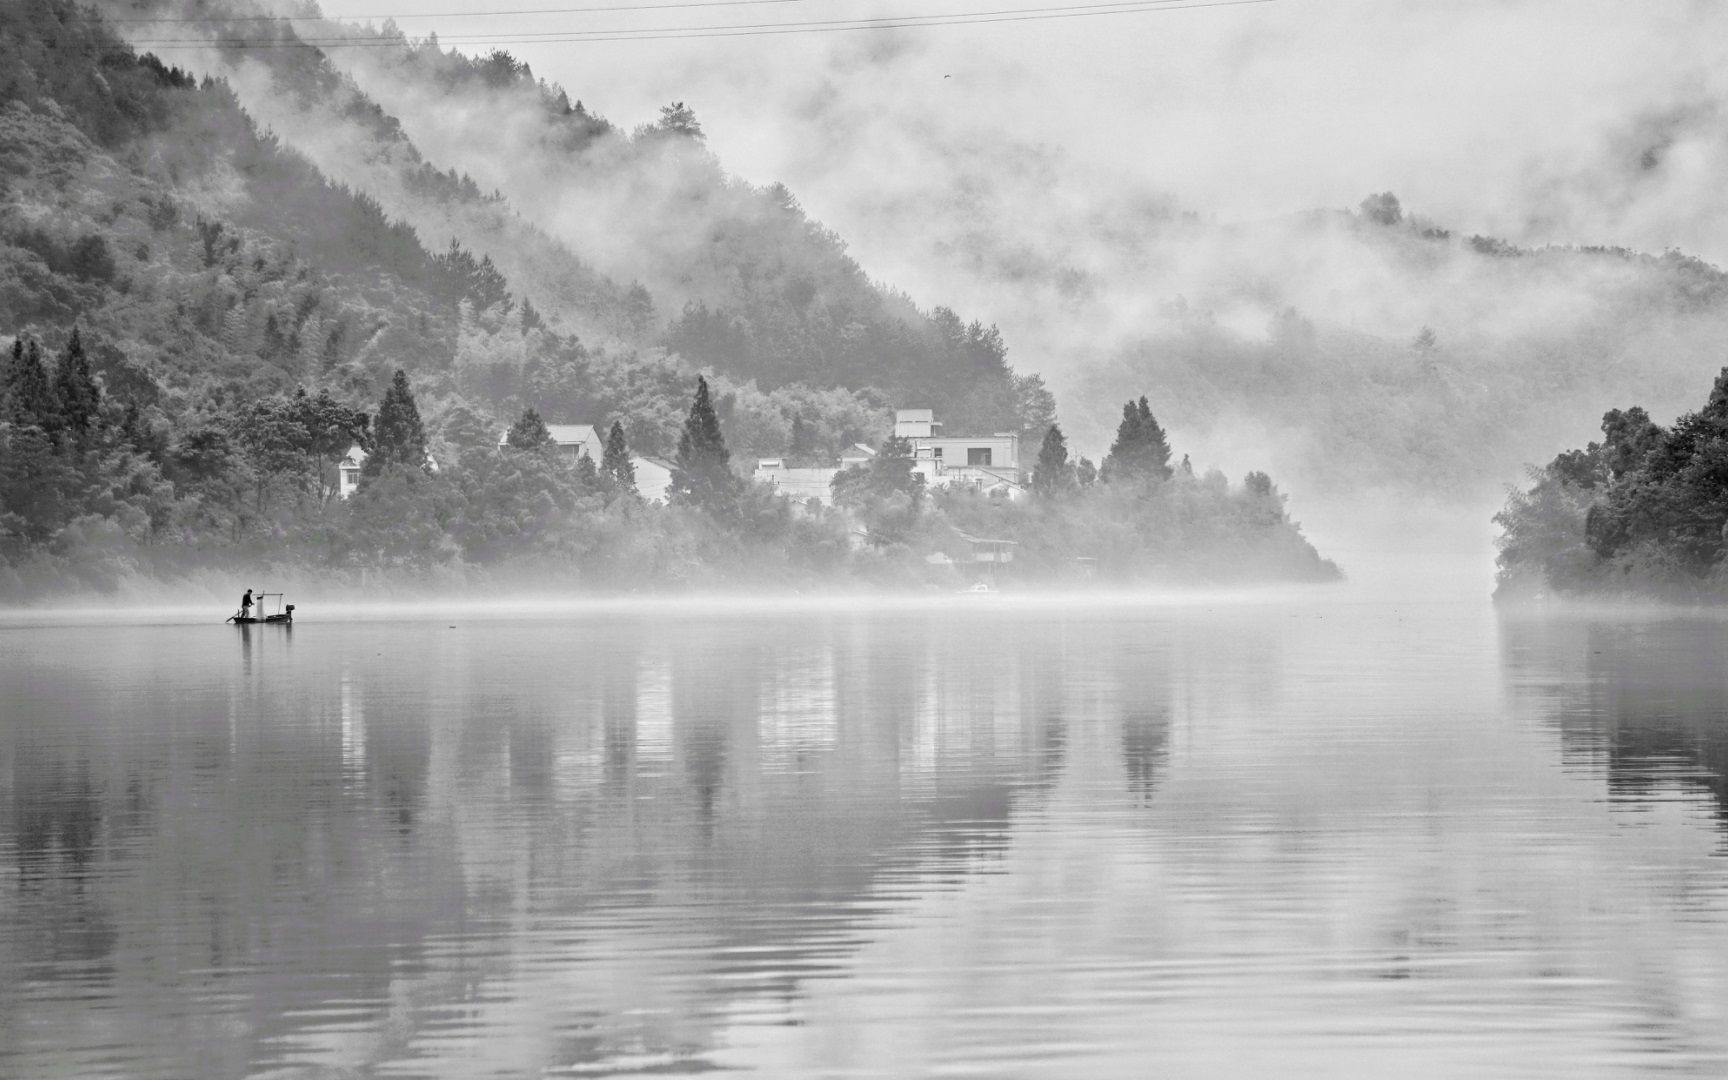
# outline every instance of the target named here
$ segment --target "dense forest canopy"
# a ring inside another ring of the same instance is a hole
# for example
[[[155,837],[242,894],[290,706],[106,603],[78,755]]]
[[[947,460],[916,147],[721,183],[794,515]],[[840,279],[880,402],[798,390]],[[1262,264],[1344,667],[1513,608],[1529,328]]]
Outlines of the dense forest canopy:
[[[1511,600],[1553,595],[1699,598],[1728,596],[1728,369],[1723,368],[1703,405],[1663,428],[1638,406],[1608,411],[1601,422],[1602,439],[1560,454],[1545,466],[1530,470],[1530,489],[1513,491],[1496,521],[1502,528],[1499,594]]]

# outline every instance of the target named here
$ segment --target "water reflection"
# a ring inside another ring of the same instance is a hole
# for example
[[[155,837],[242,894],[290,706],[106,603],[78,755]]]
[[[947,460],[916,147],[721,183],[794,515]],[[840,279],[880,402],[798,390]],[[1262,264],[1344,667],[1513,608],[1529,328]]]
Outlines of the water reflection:
[[[87,628],[0,632],[0,863],[0,1002],[0,1076],[507,1076],[736,1070],[769,1077],[858,1076],[1379,1075],[1389,1046],[1421,1045],[1432,1075],[1624,1075],[1660,1048],[1669,1071],[1713,1076],[1728,1059],[1717,1031],[1728,1023],[1728,886],[1698,868],[1682,821],[1671,849],[1626,848],[1592,816],[1603,776],[1624,804],[1721,790],[1720,687],[1702,675],[1702,647],[1654,640],[1601,657],[1589,633],[1497,627],[1479,615],[1406,619],[1396,609],[999,612],[363,623],[116,636],[97,661],[74,645]]]
[[[1576,617],[1510,620],[1505,639],[1509,657],[1525,678],[1527,691],[1556,699],[1556,720],[1568,764],[1601,769],[1612,802],[1637,811],[1672,798],[1706,806],[1728,837],[1728,627],[1728,623],[1713,618],[1615,619]]]

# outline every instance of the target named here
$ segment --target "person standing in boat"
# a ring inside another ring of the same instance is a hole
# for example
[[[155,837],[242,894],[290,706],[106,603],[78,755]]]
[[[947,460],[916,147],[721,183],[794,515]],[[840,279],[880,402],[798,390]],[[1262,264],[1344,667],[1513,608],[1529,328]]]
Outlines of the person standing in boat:
[[[245,618],[249,617],[250,608],[253,602],[252,597],[252,591],[249,587],[243,596],[241,603],[241,617]]]

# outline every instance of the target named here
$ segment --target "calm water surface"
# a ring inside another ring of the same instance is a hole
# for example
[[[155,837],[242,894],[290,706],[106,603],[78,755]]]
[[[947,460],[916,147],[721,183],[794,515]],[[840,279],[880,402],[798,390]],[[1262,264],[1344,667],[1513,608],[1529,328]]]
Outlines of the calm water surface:
[[[1728,1062],[1728,622],[1693,618],[1499,620],[1484,603],[1396,605],[1317,600],[1105,609],[1013,605],[849,613],[614,613],[301,622],[296,628],[0,622],[0,1077],[535,1077],[747,1072],[760,1077],[1722,1077]]]

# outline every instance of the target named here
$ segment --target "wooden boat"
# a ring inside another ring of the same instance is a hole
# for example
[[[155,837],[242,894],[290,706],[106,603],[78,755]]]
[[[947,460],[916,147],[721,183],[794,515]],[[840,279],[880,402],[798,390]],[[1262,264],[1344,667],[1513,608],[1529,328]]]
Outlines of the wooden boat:
[[[255,604],[249,611],[257,613],[252,615],[245,609],[229,617],[228,621],[238,625],[265,624],[292,624],[295,605],[283,605],[283,594],[279,593],[273,594],[262,592],[253,593]],[[278,610],[274,613],[268,613],[266,601],[270,596],[278,600]]]

